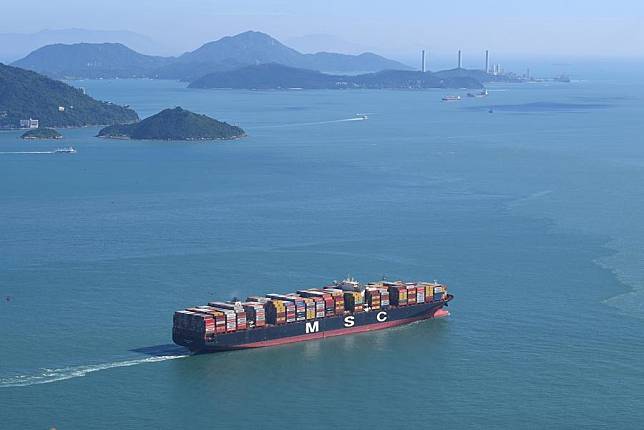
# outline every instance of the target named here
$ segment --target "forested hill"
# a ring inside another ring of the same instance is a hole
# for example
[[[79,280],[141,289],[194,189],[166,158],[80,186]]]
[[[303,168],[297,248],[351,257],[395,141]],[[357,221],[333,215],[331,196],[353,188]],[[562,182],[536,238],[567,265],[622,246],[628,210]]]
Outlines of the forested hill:
[[[107,102],[98,101],[89,96],[84,94],[82,90],[72,87],[60,81],[51,79],[32,71],[5,65],[0,63],[0,128],[18,128],[22,119],[38,119],[41,127],[74,127],[94,125],[106,125],[138,121],[138,115],[134,110]]]

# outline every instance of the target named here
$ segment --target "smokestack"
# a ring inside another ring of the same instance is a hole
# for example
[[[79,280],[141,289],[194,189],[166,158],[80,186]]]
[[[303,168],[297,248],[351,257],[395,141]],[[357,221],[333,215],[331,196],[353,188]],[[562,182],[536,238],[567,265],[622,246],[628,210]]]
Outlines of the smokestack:
[[[459,69],[462,68],[462,54],[460,48],[458,51],[458,67]]]
[[[422,55],[421,70],[424,73],[426,70],[425,51],[424,48],[422,51]]]
[[[486,74],[489,73],[489,50],[486,50],[485,53],[485,72]]]

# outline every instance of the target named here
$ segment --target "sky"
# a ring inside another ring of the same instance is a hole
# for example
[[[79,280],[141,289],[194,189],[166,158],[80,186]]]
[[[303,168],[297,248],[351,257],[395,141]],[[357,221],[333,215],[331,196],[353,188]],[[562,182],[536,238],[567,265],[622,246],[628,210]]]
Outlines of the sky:
[[[632,0],[599,1],[593,0],[541,0],[537,1],[481,0],[442,1],[412,0],[381,1],[333,0],[310,1],[300,0],[32,0],[28,2],[12,0],[0,0],[0,33],[16,32],[25,33],[44,29],[83,28],[106,30],[128,30],[148,36],[161,46],[164,53],[178,53],[193,49],[210,40],[252,29],[266,32],[279,39],[285,41],[311,34],[328,35],[347,42],[354,49],[361,47],[386,55],[401,57],[425,48],[440,56],[462,49],[466,60],[488,49],[499,55],[516,55],[644,58],[644,2]]]

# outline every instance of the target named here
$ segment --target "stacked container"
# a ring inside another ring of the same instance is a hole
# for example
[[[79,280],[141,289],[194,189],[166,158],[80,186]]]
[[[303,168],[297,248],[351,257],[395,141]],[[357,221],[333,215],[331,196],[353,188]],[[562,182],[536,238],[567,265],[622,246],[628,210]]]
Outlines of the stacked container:
[[[434,287],[434,300],[437,301],[442,300],[443,297],[446,290],[444,289],[446,288],[441,285]]]
[[[294,303],[290,301],[283,301],[286,311],[286,322],[288,323],[295,322],[297,317],[296,314],[296,309]]]
[[[296,320],[298,321],[302,321],[306,320],[306,304],[303,298],[296,295],[292,295],[292,301],[295,305],[296,311]]]
[[[239,302],[232,303],[222,302],[209,302],[209,306],[222,311],[230,311],[234,312],[235,316],[235,330],[243,330],[247,329],[247,320],[245,311],[242,304]],[[229,330],[228,315],[227,316],[227,331]]]
[[[321,297],[311,297],[311,298],[315,303],[315,317],[318,318],[324,318],[325,316],[325,302],[323,298]]]
[[[423,285],[418,285],[417,288],[417,303],[420,304],[425,302],[425,287],[421,286]]]
[[[237,315],[235,311],[234,310],[224,309],[219,309],[225,314],[226,322],[226,332],[235,332],[237,329]]]
[[[405,306],[408,304],[407,299],[407,291],[406,287],[402,285],[397,284],[388,287],[390,298],[390,304],[397,306]]]
[[[356,291],[344,291],[344,298],[345,308],[350,311],[355,313],[364,311],[364,296],[362,292]]]
[[[267,323],[275,325],[282,324],[286,324],[286,309],[283,301],[277,300],[268,300],[265,305],[266,319]]]
[[[413,305],[417,304],[417,291],[416,284],[406,284],[407,294],[407,304],[409,305]]]
[[[212,307],[208,306],[201,306],[194,308],[188,308],[192,311],[209,315],[214,319],[215,325],[215,333],[226,333],[226,319],[224,313]]]
[[[340,289],[334,288],[325,288],[324,291],[330,294],[334,300],[334,311],[335,315],[342,315],[345,309],[344,296],[344,291]]]
[[[381,293],[379,289],[375,288],[365,288],[365,302],[368,306],[368,307],[372,309],[377,310],[381,309]]]
[[[317,290],[299,290],[297,293],[304,297],[319,297],[323,299],[325,306],[325,316],[331,316],[335,315],[335,301],[333,297],[329,292],[322,291],[315,289]]]
[[[266,319],[264,306],[260,303],[256,302],[247,302],[242,304],[244,309],[246,313],[247,319],[250,327],[263,327],[266,323]]]
[[[215,322],[213,317],[209,315],[187,310],[174,312],[174,327],[182,331],[186,331],[199,334],[200,336],[209,337],[214,336],[215,332]]]
[[[308,320],[315,319],[316,317],[316,303],[314,299],[312,298],[303,298],[304,303],[305,301],[306,309],[306,319]]]
[[[265,296],[272,299],[276,299],[284,301],[287,308],[287,322],[302,321],[306,319],[306,306],[303,298],[295,294],[289,294],[285,295],[281,294],[268,294]],[[292,307],[293,313],[293,320],[291,321],[289,317],[289,311]]]
[[[424,283],[423,285],[422,283],[425,293],[425,302],[428,303],[432,301],[433,299],[433,292],[434,286],[431,284]]]
[[[381,298],[381,308],[383,309],[387,309],[390,305],[390,298],[389,291],[385,288],[378,288]]]

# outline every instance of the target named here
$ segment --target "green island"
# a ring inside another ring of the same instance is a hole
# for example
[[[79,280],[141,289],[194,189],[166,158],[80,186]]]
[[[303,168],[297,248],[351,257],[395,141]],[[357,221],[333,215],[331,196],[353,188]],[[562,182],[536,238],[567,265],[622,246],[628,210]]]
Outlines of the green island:
[[[31,129],[22,134],[21,139],[61,139],[64,137],[59,132],[55,130],[50,128],[43,127],[39,128]]]
[[[97,136],[107,138],[119,139],[189,141],[204,140],[236,139],[246,136],[244,130],[239,127],[222,122],[204,115],[191,112],[180,107],[172,109],[166,109],[139,122],[128,124],[121,124],[109,126],[100,130]]]
[[[138,115],[134,110],[108,102],[98,101],[87,95],[81,89],[75,88],[60,81],[54,80],[34,72],[16,67],[7,66],[0,63],[0,129],[19,129],[22,121],[33,119],[38,121],[40,127],[79,127],[132,122],[138,120]]]

